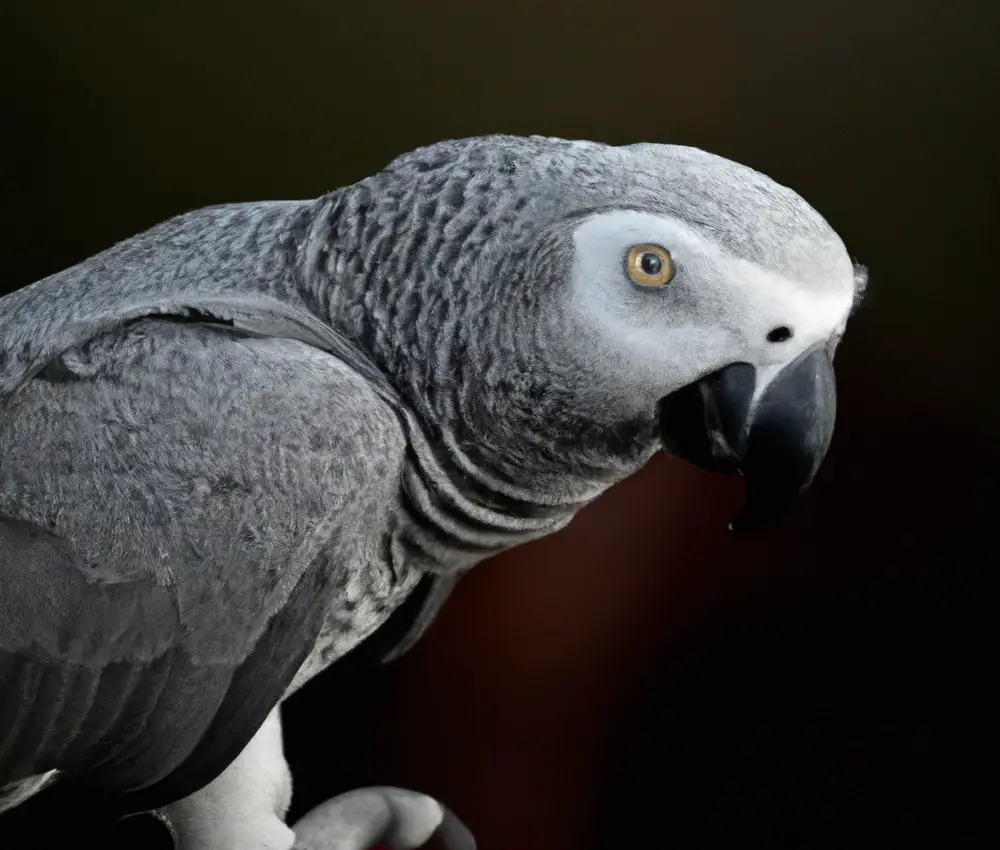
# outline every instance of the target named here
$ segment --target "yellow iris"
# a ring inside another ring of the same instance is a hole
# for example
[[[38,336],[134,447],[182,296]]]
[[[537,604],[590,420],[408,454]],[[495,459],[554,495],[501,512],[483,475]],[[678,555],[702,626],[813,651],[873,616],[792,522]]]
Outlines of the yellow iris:
[[[644,244],[633,247],[629,252],[627,264],[629,274],[634,281],[641,286],[654,287],[664,286],[670,283],[675,274],[675,267],[670,254],[666,249],[654,244]]]

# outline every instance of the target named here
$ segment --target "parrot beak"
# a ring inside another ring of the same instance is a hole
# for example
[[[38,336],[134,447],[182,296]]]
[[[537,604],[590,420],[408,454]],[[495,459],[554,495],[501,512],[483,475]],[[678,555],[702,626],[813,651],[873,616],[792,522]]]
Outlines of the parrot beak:
[[[808,489],[824,459],[832,437],[836,411],[836,393],[833,366],[825,343],[808,350],[777,373],[758,395],[755,368],[747,363],[734,363],[662,399],[659,410],[661,437],[665,449],[709,471],[742,475],[746,481],[745,507],[730,524],[731,531],[754,531],[772,524]]]

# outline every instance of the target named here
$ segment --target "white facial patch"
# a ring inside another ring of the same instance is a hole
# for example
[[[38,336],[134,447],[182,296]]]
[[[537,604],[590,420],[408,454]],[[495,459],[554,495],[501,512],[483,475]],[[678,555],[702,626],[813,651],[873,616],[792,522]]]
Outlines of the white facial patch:
[[[817,268],[808,281],[798,281],[729,253],[703,233],[672,217],[622,209],[589,217],[572,233],[575,251],[569,308],[584,331],[597,338],[594,347],[602,355],[593,359],[598,370],[601,359],[609,359],[619,382],[624,367],[632,381],[646,385],[651,396],[659,398],[733,362],[749,362],[758,370],[758,391],[776,374],[808,348],[842,333],[854,299],[853,266],[845,250],[830,272],[831,244],[816,244]],[[626,258],[632,246],[649,243],[659,245],[670,253],[677,271],[673,280],[665,286],[647,288],[636,285],[627,273]],[[792,337],[782,342],[769,342],[768,333],[781,326],[791,329]]]

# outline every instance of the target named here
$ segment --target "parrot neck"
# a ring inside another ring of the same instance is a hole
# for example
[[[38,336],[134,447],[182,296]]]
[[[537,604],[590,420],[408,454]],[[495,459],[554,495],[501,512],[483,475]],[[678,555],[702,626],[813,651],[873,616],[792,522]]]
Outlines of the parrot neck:
[[[299,296],[309,310],[344,336],[388,377],[404,401],[411,424],[411,443],[420,438],[427,444],[426,457],[461,487],[463,497],[482,508],[526,516],[571,516],[575,511],[642,466],[659,447],[653,417],[604,423],[594,422],[590,411],[576,411],[571,391],[537,383],[551,368],[533,367],[532,327],[518,320],[515,307],[482,304],[465,283],[467,271],[479,258],[476,246],[448,245],[425,221],[402,217],[400,211],[376,206],[372,197],[387,193],[364,181],[326,195],[310,205],[310,222],[299,249],[296,277]]]

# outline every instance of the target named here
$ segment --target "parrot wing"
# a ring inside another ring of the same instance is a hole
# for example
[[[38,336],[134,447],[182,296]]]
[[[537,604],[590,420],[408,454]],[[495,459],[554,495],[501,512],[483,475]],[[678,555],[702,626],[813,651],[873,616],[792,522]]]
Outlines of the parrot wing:
[[[138,306],[62,323],[42,343],[11,346],[10,324],[0,338],[0,524],[0,784],[52,770],[114,794],[123,811],[144,811],[192,793],[215,778],[242,750],[283,694],[314,644],[330,605],[349,578],[342,554],[371,527],[372,512],[391,502],[405,445],[399,423],[386,403],[384,383],[334,332],[305,313],[264,296]]]

